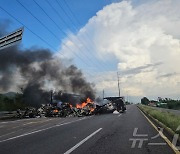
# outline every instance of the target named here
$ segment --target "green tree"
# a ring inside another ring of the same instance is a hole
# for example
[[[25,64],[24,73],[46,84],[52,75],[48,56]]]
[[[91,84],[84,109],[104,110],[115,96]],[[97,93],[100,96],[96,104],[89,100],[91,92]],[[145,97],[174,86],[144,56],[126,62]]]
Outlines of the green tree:
[[[147,97],[143,97],[141,100],[141,104],[148,105],[150,101],[149,100]]]

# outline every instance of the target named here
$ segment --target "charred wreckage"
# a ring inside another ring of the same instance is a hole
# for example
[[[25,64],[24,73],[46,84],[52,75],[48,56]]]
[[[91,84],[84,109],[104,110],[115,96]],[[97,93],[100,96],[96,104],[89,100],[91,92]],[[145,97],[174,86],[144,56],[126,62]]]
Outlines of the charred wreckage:
[[[89,98],[88,98],[84,101],[80,103],[74,103],[76,104],[66,101],[71,97],[74,101],[80,100],[79,99],[78,95],[73,95],[73,98],[72,96],[72,94],[66,94],[65,93],[66,97],[66,99],[62,97],[63,99],[63,101],[57,100],[55,100],[48,104],[42,104],[40,108],[26,108],[25,111],[22,111],[18,109],[17,112],[16,117],[19,118],[32,118],[45,116],[46,117],[62,117],[77,116],[79,117],[93,115],[101,114],[112,113],[115,111],[119,112],[123,112],[127,109],[126,108],[125,102],[123,97],[107,97],[103,99],[108,101],[105,103],[107,104],[101,104],[96,101],[94,101]],[[70,97],[68,97],[66,96],[70,96]]]

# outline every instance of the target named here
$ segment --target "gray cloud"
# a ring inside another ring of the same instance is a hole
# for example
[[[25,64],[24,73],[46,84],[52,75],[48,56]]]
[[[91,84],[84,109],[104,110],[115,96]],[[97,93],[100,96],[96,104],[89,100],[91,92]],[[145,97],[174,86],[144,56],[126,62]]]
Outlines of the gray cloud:
[[[157,62],[159,63],[151,64],[147,64],[143,66],[135,67],[137,68],[128,69],[123,71],[119,71],[121,75],[125,75],[123,76],[129,75],[133,75],[138,74],[142,72],[152,72],[155,68],[157,66],[162,64],[162,62]]]
[[[169,73],[161,75],[158,76],[157,79],[162,78],[167,78],[175,76],[179,74],[180,73],[172,72],[174,73]]]

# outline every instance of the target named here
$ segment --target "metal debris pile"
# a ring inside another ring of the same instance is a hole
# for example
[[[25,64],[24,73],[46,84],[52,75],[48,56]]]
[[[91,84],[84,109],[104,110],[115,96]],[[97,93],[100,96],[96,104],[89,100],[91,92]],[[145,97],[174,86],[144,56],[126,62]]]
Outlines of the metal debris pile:
[[[38,109],[32,108],[28,108],[24,111],[17,110],[17,116],[15,117],[22,118],[32,118],[45,116],[46,117],[65,117],[76,116],[80,117],[85,116],[94,115],[108,113],[113,113],[116,109],[119,113],[120,111],[120,107],[117,100],[115,101],[110,101],[106,104],[102,105],[100,105],[96,103],[89,98],[88,97],[86,101],[79,104],[77,104],[74,106],[71,104],[66,102],[62,102],[54,104],[49,104],[43,105],[39,108]]]

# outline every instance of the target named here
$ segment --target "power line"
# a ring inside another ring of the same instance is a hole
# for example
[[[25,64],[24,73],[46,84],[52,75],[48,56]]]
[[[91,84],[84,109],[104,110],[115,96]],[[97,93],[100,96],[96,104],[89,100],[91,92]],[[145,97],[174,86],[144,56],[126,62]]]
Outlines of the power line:
[[[74,13],[68,4],[65,0],[63,0],[64,2],[64,3],[68,9],[71,14],[79,25],[81,25],[80,21],[78,19],[75,15]],[[94,43],[95,42],[91,41],[90,36],[86,33],[86,35],[89,40],[90,41],[94,44]],[[57,0],[56,0],[57,2],[59,1]],[[60,4],[60,3],[59,2],[59,4]]]
[[[75,30],[78,31],[78,29],[75,25],[73,21],[72,22],[71,18],[65,10],[57,0],[56,1],[58,5],[69,19],[69,22],[70,20]],[[46,1],[50,6],[56,13],[60,18],[66,25],[69,29],[70,29],[70,28],[66,22],[55,8],[55,7],[52,6],[52,4],[49,4],[51,3],[47,0]],[[82,43],[84,47],[85,47],[87,51],[92,52],[89,50],[92,50],[88,48],[83,42],[80,38],[76,37],[77,40]],[[99,64],[99,66],[104,68],[105,67],[101,65],[100,62],[96,61],[98,62],[93,61],[95,60],[94,59],[95,55],[94,57],[92,53],[91,55],[89,52],[89,54],[93,59],[92,58],[93,62],[96,62],[95,63]]]
[[[36,17],[23,5],[20,1],[16,0],[28,13],[31,13],[29,14],[33,17],[44,27],[54,36],[55,36],[55,38],[59,40],[60,42],[60,40],[50,29],[46,26],[44,25],[46,24],[44,24]],[[74,55],[76,56],[80,59],[88,66],[88,65],[81,57],[76,54]],[[67,46],[66,46],[67,45],[63,43],[63,45],[65,45],[69,50],[73,51]]]
[[[43,42],[49,46],[51,48],[55,50],[57,50],[55,48],[46,41],[41,37],[34,32],[28,27],[25,25],[14,16],[7,11],[3,8],[0,6],[1,9],[5,12],[11,17],[15,20],[22,25],[27,29],[33,34],[37,37]]]
[[[71,13],[76,20],[76,21],[80,26],[81,24],[74,14],[73,12],[65,0],[63,0],[64,2],[64,3]]]
[[[69,25],[68,25],[64,19],[63,19],[59,13],[52,5],[48,0],[45,0],[47,3],[51,8],[63,22],[66,26],[70,29]],[[77,36],[76,39],[76,40],[82,43],[82,44],[86,49],[87,50],[90,52],[91,52],[85,45]],[[86,58],[87,56],[89,57],[91,56],[89,56],[82,51],[81,48],[78,48],[80,47],[75,44],[76,46]],[[90,54],[88,55],[91,55],[92,59],[90,60],[95,63],[97,62],[94,61],[94,57]],[[68,36],[67,37],[70,39]]]
[[[46,12],[35,0],[32,1],[44,12],[44,13],[56,26],[64,35],[68,37],[71,42],[73,42],[73,40],[61,29],[58,25]],[[62,44],[68,48],[70,50],[71,50],[76,57],[80,57],[78,58],[82,60],[80,61],[83,61],[86,65],[90,65],[86,63],[86,61],[79,56],[77,56],[79,55],[74,52],[73,51],[73,50],[69,48],[66,44],[62,42]],[[75,43],[74,45],[80,50],[80,49]]]
[[[0,6],[0,9],[7,13],[9,16],[19,23],[27,29],[34,35],[38,38],[43,42],[48,45],[48,46],[56,51],[56,49],[50,44],[40,36],[34,32],[27,26],[24,24],[14,16],[11,14],[6,10]],[[93,75],[86,72],[86,73],[91,76]],[[60,54],[63,56],[64,56],[61,52]]]
[[[71,19],[71,18],[65,10],[61,5],[58,0],[55,0],[60,8],[61,8],[68,18]],[[74,26],[76,29],[77,30],[78,29],[75,25],[73,21],[71,20],[70,20],[72,24],[74,24]]]
[[[68,4],[65,0],[63,0],[64,2],[64,3],[68,9],[71,14],[79,25],[81,25],[81,24],[77,17],[76,17],[74,13]],[[95,46],[94,42],[89,38],[91,37],[87,34],[89,33],[85,33],[85,34],[89,41],[90,42]],[[56,1],[60,6],[60,2],[57,0]],[[107,65],[105,66],[109,68],[109,65]],[[64,10],[62,6],[60,7]],[[66,12],[66,14],[67,14],[67,13]],[[70,16],[69,15],[69,17],[70,17]]]
[[[32,16],[44,27],[57,39],[59,40],[59,39],[47,26],[43,23],[35,16],[22,4],[19,0],[16,0],[28,13]]]

